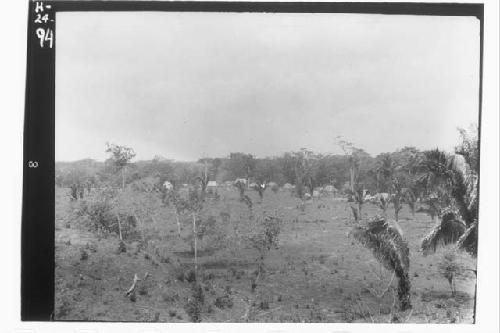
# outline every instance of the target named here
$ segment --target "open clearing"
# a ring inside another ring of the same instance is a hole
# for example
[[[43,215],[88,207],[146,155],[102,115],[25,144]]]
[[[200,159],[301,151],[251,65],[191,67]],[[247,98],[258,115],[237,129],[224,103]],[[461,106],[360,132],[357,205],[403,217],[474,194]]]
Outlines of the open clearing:
[[[341,198],[323,197],[306,201],[305,206],[288,191],[281,190],[276,193],[266,190],[263,202],[259,203],[257,191],[246,191],[254,203],[253,211],[256,217],[263,212],[275,213],[283,219],[278,249],[271,249],[265,260],[265,270],[252,293],[252,278],[257,267],[258,251],[237,242],[214,244],[201,242],[198,257],[198,281],[203,289],[204,301],[201,313],[201,322],[345,322],[472,323],[473,317],[475,279],[472,274],[457,282],[457,293],[453,298],[448,283],[439,273],[437,265],[441,257],[440,252],[425,258],[419,250],[420,241],[434,224],[427,215],[418,212],[413,218],[405,205],[400,215],[400,225],[410,246],[411,311],[393,312],[395,278],[390,289],[380,297],[375,297],[378,292],[383,293],[391,279],[390,273],[382,269],[371,253],[347,236],[353,222],[347,202]],[[116,234],[101,235],[91,230],[75,213],[80,201],[70,201],[69,189],[56,187],[56,221],[55,320],[190,322],[190,318],[185,309],[186,300],[192,295],[192,284],[186,280],[184,273],[193,268],[193,258],[189,243],[179,238],[173,208],[159,206],[155,221],[146,220],[137,228],[142,230],[141,237],[125,239],[126,252],[118,253],[119,239]],[[220,188],[218,192],[221,198],[205,204],[229,238],[237,223],[253,223],[246,219],[248,208],[239,201],[237,190]],[[137,297],[133,302],[125,294],[131,285],[135,274],[143,278],[147,272],[148,278],[139,281]],[[363,218],[379,213],[378,207],[366,203],[363,208]],[[476,267],[474,260],[464,254],[463,263],[472,268]],[[183,224],[183,236],[190,233],[189,224]],[[223,221],[220,212],[229,213],[229,219]],[[392,205],[388,210],[389,218],[393,217]],[[146,246],[137,246],[142,241]]]

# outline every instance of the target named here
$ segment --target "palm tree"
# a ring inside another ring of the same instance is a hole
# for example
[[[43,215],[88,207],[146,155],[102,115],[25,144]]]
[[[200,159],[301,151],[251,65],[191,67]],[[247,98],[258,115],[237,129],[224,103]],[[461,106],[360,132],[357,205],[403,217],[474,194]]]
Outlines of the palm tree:
[[[354,191],[349,190],[348,193],[348,198],[355,222],[359,222],[362,218],[362,207],[365,201],[363,188],[359,185],[355,185],[354,187]]]
[[[404,239],[400,229],[397,225],[392,225],[386,222],[384,217],[376,216],[364,225],[356,225],[350,232],[350,236],[352,236],[365,247],[371,250],[376,259],[387,269],[394,272],[399,281],[397,290],[400,309],[404,311],[411,308],[410,293],[411,285],[409,275],[409,250],[408,243]]]
[[[395,219],[397,223],[399,220],[399,214],[402,208],[403,208],[404,196],[405,196],[404,189],[401,182],[398,178],[394,178],[392,182],[392,191],[393,193],[391,197],[391,200],[393,204],[395,212]]]
[[[473,256],[477,255],[478,198],[477,185],[478,187],[478,180],[477,169],[473,168],[468,164],[463,155],[455,154],[448,156],[438,150],[434,150],[425,153],[425,159],[423,165],[426,171],[424,177],[428,179],[427,184],[432,184],[447,189],[450,196],[449,204],[441,211],[441,219],[423,240],[421,246],[424,253],[435,252],[438,245],[445,245],[453,243]]]
[[[408,204],[409,207],[411,211],[413,217],[415,217],[416,205],[417,201],[417,197],[415,193],[415,191],[412,186],[401,189],[403,190],[403,202],[407,204]]]
[[[383,180],[384,187],[383,191],[388,192],[392,185],[392,180],[397,167],[397,166],[389,153],[384,153],[379,156],[378,166],[376,170],[377,174],[377,181]]]

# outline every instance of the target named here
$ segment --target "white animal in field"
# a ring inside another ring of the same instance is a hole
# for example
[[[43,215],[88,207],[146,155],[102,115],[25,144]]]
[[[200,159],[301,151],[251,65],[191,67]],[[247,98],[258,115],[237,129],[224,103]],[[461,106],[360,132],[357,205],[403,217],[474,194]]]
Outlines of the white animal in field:
[[[283,189],[285,189],[289,190],[294,188],[295,187],[291,184],[287,183],[283,185]]]
[[[173,185],[170,181],[166,181],[163,183],[163,187],[167,190],[171,190],[173,189]]]
[[[316,190],[314,190],[312,195],[315,199],[316,198],[320,197],[320,191]]]

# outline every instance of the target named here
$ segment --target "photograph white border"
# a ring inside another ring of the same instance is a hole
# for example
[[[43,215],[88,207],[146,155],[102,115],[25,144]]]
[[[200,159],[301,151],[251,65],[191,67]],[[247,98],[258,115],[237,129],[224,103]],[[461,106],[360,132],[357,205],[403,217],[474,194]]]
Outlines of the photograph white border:
[[[321,332],[335,333],[346,332],[428,332],[499,332],[499,215],[498,211],[499,195],[499,135],[499,66],[499,9],[497,0],[467,1],[467,3],[484,3],[483,105],[482,110],[480,208],[479,217],[481,224],[479,231],[477,307],[477,324],[282,324],[260,323],[238,324],[216,324],[122,323],[44,322],[20,322],[20,248],[21,205],[22,199],[24,98],[25,94],[28,1],[12,0],[4,3],[3,13],[1,21],[3,34],[2,43],[5,48],[2,57],[2,119],[0,123],[1,140],[3,156],[1,166],[4,183],[0,191],[1,196],[4,236],[0,244],[0,251],[3,271],[0,275],[2,290],[0,318],[1,331],[10,332],[38,333],[49,332],[84,332],[88,333],[115,332],[151,333],[156,332],[211,332],[268,333]],[[454,1],[431,1],[441,3]]]

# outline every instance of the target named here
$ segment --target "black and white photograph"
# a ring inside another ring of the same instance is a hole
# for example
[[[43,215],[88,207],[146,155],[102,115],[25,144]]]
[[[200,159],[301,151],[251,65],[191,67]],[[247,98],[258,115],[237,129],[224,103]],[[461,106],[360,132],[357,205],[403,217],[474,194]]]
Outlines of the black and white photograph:
[[[498,308],[498,301],[489,303],[489,291],[499,290],[485,281],[498,280],[498,262],[493,264],[498,246],[498,207],[488,179],[498,162],[498,151],[491,155],[493,103],[491,97],[491,72],[484,68],[485,15],[482,4],[194,2],[128,1],[29,1],[24,131],[21,249],[21,320],[91,324],[108,323],[192,323],[187,328],[235,322],[248,331],[251,323],[308,324],[393,324],[382,327],[415,327],[410,324],[436,324],[459,331],[484,325],[488,311]]]
[[[55,320],[167,322],[257,322],[474,323],[478,214],[480,21],[475,17],[447,17],[321,13],[129,13],[57,13],[55,145]]]

